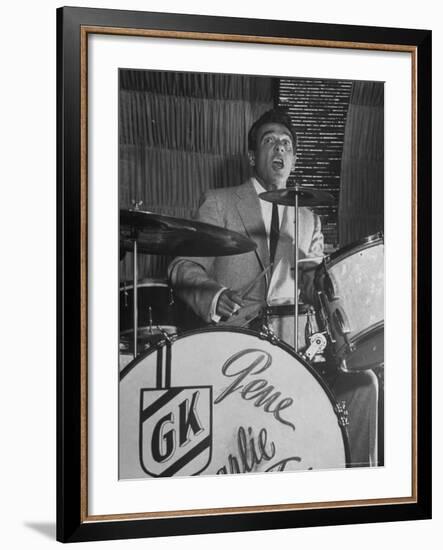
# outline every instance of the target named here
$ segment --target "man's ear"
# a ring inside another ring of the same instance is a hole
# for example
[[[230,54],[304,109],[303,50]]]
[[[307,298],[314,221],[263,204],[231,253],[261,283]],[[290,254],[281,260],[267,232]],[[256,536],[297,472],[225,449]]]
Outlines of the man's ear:
[[[248,155],[249,161],[250,166],[255,166],[255,152],[253,151],[248,151]]]
[[[294,170],[296,163],[297,159],[297,155],[295,152],[292,159],[291,167],[291,171]]]

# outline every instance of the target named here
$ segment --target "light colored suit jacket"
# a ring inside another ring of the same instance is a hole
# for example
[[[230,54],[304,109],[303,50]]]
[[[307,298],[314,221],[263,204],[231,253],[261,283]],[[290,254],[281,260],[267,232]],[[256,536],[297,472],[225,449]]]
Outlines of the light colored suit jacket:
[[[211,322],[210,313],[211,304],[214,296],[223,286],[237,291],[244,287],[270,264],[270,256],[267,236],[261,213],[260,202],[252,181],[248,181],[240,186],[207,191],[203,196],[197,213],[196,220],[226,228],[248,236],[258,245],[255,251],[231,256],[201,257],[177,257],[169,264],[168,275],[176,293],[183,300],[206,322]],[[299,208],[299,259],[321,257],[323,253],[323,239],[319,217],[306,208]],[[260,279],[244,298],[247,303],[264,302],[270,277]],[[287,238],[293,238],[281,233],[276,252],[276,261],[283,250],[287,254]],[[300,272],[300,288],[309,286],[308,278],[302,268]]]

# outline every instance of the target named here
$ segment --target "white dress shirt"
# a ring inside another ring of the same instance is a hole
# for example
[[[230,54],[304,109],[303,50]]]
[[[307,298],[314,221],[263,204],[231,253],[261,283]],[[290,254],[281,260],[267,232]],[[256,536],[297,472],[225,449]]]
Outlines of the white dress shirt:
[[[268,286],[267,301],[269,305],[294,303],[294,279],[292,270],[294,251],[294,208],[290,206],[278,205],[280,228],[280,232],[275,261],[270,282]],[[272,203],[264,200],[260,200],[261,211],[269,247],[270,241],[270,232],[272,217]],[[265,191],[260,183],[254,178],[253,182],[257,195]]]
[[[278,205],[280,229],[280,235],[287,237],[282,239],[279,236],[278,254],[275,259],[276,263],[272,272],[271,279],[268,286],[267,301],[269,305],[294,303],[294,279],[291,269],[293,256],[294,236],[294,216],[293,207]],[[261,215],[263,220],[269,247],[270,245],[270,232],[272,217],[272,203],[264,200],[260,200]],[[211,319],[216,323],[220,321],[220,316],[216,314],[216,310],[219,298],[221,294],[227,288],[223,287],[215,294],[211,304]],[[262,186],[255,178],[251,178],[257,195],[266,191]]]

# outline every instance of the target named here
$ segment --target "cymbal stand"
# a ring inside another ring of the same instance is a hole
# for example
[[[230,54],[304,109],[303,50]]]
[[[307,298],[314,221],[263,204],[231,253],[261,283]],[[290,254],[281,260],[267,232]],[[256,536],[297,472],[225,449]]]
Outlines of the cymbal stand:
[[[134,351],[133,354],[135,359],[137,355],[138,325],[138,283],[137,260],[137,253],[138,255],[137,246],[137,241],[136,234],[134,234],[133,247],[133,315],[134,335],[134,339],[133,343],[134,347]]]
[[[138,233],[134,227],[132,236],[133,238],[133,315],[134,335],[133,342],[134,348],[133,355],[135,360],[138,353],[137,349],[138,341],[138,254],[137,241]],[[144,201],[138,201],[133,200],[132,203],[135,210],[139,210]]]
[[[297,353],[298,349],[298,278],[299,250],[298,244],[299,240],[299,221],[298,223],[299,213],[298,209],[299,203],[299,197],[297,191],[294,195],[294,205],[295,209],[294,216],[294,348]]]

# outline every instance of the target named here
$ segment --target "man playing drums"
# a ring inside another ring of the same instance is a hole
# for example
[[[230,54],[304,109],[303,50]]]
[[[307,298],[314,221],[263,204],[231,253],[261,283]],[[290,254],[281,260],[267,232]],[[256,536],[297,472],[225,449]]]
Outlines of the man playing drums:
[[[208,191],[202,198],[196,219],[244,234],[257,243],[256,251],[231,256],[209,257],[178,257],[169,265],[168,274],[175,292],[207,323],[225,323],[235,326],[246,326],[257,319],[265,305],[294,303],[294,272],[293,268],[294,224],[294,207],[279,205],[261,200],[258,195],[265,191],[284,189],[296,161],[297,136],[288,115],[278,110],[271,110],[262,115],[252,126],[248,135],[249,161],[254,175],[240,186]],[[377,414],[378,392],[377,378],[371,370],[358,373],[335,375],[331,388],[337,400],[346,402],[349,418],[349,435],[352,466],[377,466]],[[323,259],[323,238],[319,217],[306,207],[300,207],[298,217],[298,232],[299,282],[299,298],[306,303],[312,303],[314,266]]]

